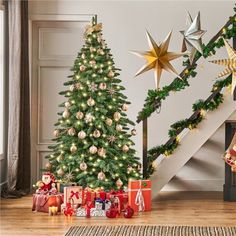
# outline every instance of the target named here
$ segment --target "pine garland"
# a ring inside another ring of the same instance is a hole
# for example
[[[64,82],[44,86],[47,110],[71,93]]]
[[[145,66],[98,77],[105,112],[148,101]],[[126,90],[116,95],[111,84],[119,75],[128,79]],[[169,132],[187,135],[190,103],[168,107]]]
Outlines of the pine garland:
[[[138,114],[137,121],[138,123],[143,120],[151,116],[151,114],[157,110],[160,106],[162,101],[166,99],[169,96],[170,92],[175,92],[183,90],[189,86],[188,80],[190,77],[194,77],[198,74],[195,70],[197,66],[196,62],[202,57],[207,58],[212,55],[216,53],[216,49],[224,46],[223,38],[230,39],[236,35],[236,15],[230,17],[228,22],[225,25],[207,45],[203,45],[203,55],[199,52],[196,53],[193,64],[191,66],[188,58],[183,62],[183,66],[187,66],[180,74],[181,79],[177,77],[168,85],[163,87],[162,89],[156,90],[149,90],[148,95],[146,99],[142,110]],[[236,13],[236,6],[234,10]]]
[[[226,78],[227,79],[216,81],[214,84],[211,91],[214,95],[209,99],[205,101],[203,100],[198,100],[193,104],[192,109],[194,113],[191,117],[178,121],[171,125],[168,132],[170,139],[166,144],[158,146],[153,148],[148,151],[148,167],[147,174],[146,178],[150,177],[153,173],[155,169],[153,163],[159,155],[163,154],[167,156],[171,155],[180,144],[178,135],[186,128],[191,129],[197,128],[198,124],[204,119],[204,113],[208,111],[212,111],[218,108],[221,103],[223,103],[224,98],[222,92],[221,94],[222,89],[230,85],[232,81],[232,77],[231,75]]]

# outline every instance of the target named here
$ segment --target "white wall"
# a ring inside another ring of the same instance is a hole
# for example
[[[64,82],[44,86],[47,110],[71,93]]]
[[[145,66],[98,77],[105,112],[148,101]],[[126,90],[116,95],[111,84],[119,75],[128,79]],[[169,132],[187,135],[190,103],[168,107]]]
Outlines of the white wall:
[[[207,42],[225,23],[229,19],[227,18],[235,13],[233,11],[234,1],[210,1],[206,2],[200,1],[188,2],[180,1],[81,1],[77,0],[71,1],[60,0],[56,1],[40,1],[32,0],[29,5],[30,17],[40,14],[98,14],[98,20],[103,23],[103,32],[108,45],[112,50],[117,67],[122,69],[121,78],[123,81],[123,85],[127,88],[126,93],[132,103],[129,112],[129,117],[135,121],[137,113],[141,110],[148,90],[155,87],[153,72],[149,72],[134,79],[134,74],[144,64],[143,60],[130,54],[128,50],[148,50],[148,45],[144,29],[148,29],[157,42],[161,42],[170,30],[173,29],[172,39],[170,45],[170,51],[177,51],[181,50],[182,38],[179,32],[185,28],[186,14],[188,10],[194,17],[200,10],[202,28],[207,31],[203,38],[203,42]],[[181,92],[173,94],[163,102],[162,110],[160,115],[153,114],[149,121],[149,147],[164,143],[168,139],[167,131],[169,127],[173,122],[187,117],[192,113],[191,108],[194,101],[198,99],[207,97],[218,73],[223,69],[206,61],[210,60],[199,59],[198,77],[190,79],[190,87]],[[222,126],[212,138],[194,157],[180,172],[170,185],[166,187],[166,190],[188,190],[190,185],[192,190],[205,190],[205,183],[208,187],[207,190],[222,190],[224,165],[220,157],[223,151],[224,143],[224,130]],[[141,125],[137,125],[138,135],[134,139],[140,157],[142,154],[142,134]],[[172,81],[173,76],[165,72],[162,77],[161,86],[168,84]],[[222,58],[226,56],[225,50],[222,49],[217,52],[217,55],[209,59]],[[183,67],[180,59],[173,63],[177,70],[181,71]],[[195,184],[191,184],[193,179]]]

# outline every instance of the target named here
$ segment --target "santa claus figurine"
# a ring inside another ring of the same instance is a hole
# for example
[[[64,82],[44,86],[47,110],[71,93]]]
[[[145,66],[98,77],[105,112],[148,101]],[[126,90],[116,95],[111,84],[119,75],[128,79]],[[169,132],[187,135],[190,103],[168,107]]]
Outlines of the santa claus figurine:
[[[36,193],[39,193],[43,191],[44,192],[50,191],[52,188],[52,184],[56,183],[55,182],[55,178],[53,174],[49,172],[44,172],[42,176],[42,180],[37,182],[36,186],[39,188],[36,190]]]

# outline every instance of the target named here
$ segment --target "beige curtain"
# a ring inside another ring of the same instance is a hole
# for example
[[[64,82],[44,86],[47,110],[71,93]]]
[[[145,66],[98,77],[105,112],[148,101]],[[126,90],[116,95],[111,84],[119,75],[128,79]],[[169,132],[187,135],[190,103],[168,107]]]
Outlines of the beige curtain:
[[[8,126],[8,190],[7,192],[8,196],[16,196],[18,197],[29,192],[30,188],[30,123],[29,92],[29,74],[28,51],[28,2],[24,0],[23,1],[17,0],[8,0],[7,13],[8,11],[8,26],[9,48],[9,103]]]
[[[0,10],[3,10],[4,8],[4,1],[2,0],[0,0]]]

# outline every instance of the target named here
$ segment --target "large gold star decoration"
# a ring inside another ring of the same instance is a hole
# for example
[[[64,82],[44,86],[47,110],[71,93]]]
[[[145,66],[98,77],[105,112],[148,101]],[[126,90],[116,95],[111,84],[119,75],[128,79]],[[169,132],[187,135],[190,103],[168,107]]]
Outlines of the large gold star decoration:
[[[220,65],[227,66],[218,76],[218,78],[220,78],[224,76],[232,74],[231,95],[232,93],[233,95],[236,84],[236,52],[229,44],[225,39],[223,39],[224,41],[225,46],[229,57],[229,59],[222,59],[210,61],[211,62]]]
[[[162,43],[158,46],[157,44],[148,32],[146,32],[147,37],[149,46],[150,47],[150,51],[141,52],[133,51],[130,52],[140,57],[142,57],[146,59],[147,63],[137,72],[135,76],[137,76],[143,73],[152,69],[154,69],[155,81],[157,91],[159,88],[160,80],[161,78],[162,70],[165,70],[171,73],[180,78],[181,78],[178,74],[176,70],[174,68],[170,63],[170,61],[180,57],[185,54],[184,53],[180,53],[168,52],[168,49],[171,36],[171,32],[170,32]]]

